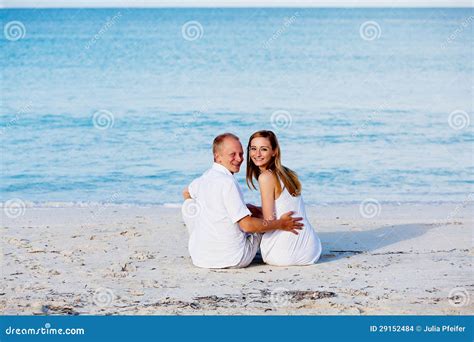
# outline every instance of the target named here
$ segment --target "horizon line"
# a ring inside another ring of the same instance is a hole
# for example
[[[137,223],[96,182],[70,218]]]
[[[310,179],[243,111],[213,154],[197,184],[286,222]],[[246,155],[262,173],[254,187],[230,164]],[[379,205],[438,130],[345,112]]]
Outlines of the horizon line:
[[[210,6],[202,6],[204,5],[196,6],[66,6],[14,6],[8,7],[0,5],[0,10],[19,9],[99,9],[173,9],[250,9],[254,8],[269,9],[474,9],[474,6],[465,6],[461,5],[457,6],[398,6],[394,7],[386,6],[282,6],[216,6],[218,5]]]
[[[384,0],[335,0],[331,1],[325,0],[298,0],[293,2],[285,0],[261,0],[257,1],[245,0],[234,0],[228,1],[218,0],[214,1],[192,0],[173,1],[167,0],[163,1],[157,0],[153,0],[149,1],[143,0],[134,1],[130,0],[83,0],[69,1],[35,0],[0,0],[0,9],[31,8],[31,9],[64,8],[74,8],[78,9],[85,8],[465,8],[469,9],[474,7],[474,2],[470,0],[457,0],[453,1],[445,0],[424,0],[412,1],[406,0],[402,1]]]

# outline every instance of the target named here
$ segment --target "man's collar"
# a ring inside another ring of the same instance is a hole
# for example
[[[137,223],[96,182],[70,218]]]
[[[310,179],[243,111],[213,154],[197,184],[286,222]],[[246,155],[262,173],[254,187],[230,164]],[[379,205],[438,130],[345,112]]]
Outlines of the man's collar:
[[[222,173],[224,173],[233,176],[233,175],[227,168],[222,165],[218,163],[214,162],[212,168],[213,169]]]

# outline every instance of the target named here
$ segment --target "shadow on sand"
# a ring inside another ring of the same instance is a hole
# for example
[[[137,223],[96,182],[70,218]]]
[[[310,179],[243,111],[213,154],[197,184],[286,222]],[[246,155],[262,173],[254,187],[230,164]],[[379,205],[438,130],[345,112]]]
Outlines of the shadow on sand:
[[[354,229],[345,231],[325,232],[318,233],[323,247],[323,253],[318,263],[322,263],[334,261],[345,257],[349,257],[356,254],[369,253],[377,249],[391,245],[401,241],[412,239],[420,236],[436,226],[432,224],[406,224],[402,225],[397,225],[385,226],[370,230],[360,230]],[[404,253],[399,251],[393,251],[393,253]],[[390,251],[385,253],[391,253]]]

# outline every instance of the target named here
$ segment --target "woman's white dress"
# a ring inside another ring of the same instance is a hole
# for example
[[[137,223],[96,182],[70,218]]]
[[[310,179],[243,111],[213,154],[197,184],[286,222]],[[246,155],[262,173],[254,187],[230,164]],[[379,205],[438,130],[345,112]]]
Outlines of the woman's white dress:
[[[276,216],[278,218],[282,215],[290,211],[295,211],[294,217],[302,217],[304,226],[302,230],[298,230],[299,234],[297,235],[287,231],[277,230],[263,234],[260,247],[262,256],[265,263],[278,266],[303,265],[315,264],[320,257],[322,249],[320,240],[307,218],[303,199],[301,195],[296,197],[291,196],[287,189],[284,187],[282,193],[275,202]]]

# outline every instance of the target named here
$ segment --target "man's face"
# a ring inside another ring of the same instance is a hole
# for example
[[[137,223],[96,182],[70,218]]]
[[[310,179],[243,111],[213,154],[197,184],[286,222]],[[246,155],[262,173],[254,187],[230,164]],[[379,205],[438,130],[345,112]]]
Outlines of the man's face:
[[[216,162],[222,165],[228,169],[231,173],[235,173],[239,172],[241,165],[243,161],[243,149],[240,141],[230,137],[227,137],[223,142],[221,146],[218,150],[215,156]]]

